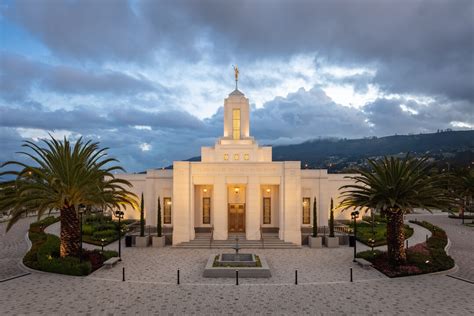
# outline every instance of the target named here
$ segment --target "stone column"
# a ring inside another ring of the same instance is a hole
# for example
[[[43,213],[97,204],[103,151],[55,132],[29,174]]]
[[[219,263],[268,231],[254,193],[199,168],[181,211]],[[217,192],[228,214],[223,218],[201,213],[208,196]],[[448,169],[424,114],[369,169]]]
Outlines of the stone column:
[[[188,162],[174,162],[173,167],[173,196],[172,213],[173,235],[173,245],[175,245],[184,242],[190,241],[191,237],[190,225],[191,217],[191,194],[190,163]]]
[[[254,176],[250,176],[248,180],[246,199],[246,229],[246,240],[260,240],[260,199],[261,199],[259,178]]]
[[[228,215],[227,202],[227,187],[224,176],[216,176],[214,181],[213,196],[213,214],[214,235],[214,239],[219,240],[227,240],[228,236],[228,223],[227,219]]]
[[[302,208],[301,185],[301,169],[300,162],[284,162],[284,210],[284,231],[283,233],[284,241],[294,243],[301,246],[301,222]]]

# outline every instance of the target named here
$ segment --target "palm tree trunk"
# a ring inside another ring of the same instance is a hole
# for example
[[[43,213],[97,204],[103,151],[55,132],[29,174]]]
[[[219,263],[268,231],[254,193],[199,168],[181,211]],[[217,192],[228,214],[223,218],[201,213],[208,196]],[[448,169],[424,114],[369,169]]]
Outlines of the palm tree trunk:
[[[404,246],[405,237],[404,232],[403,214],[401,210],[396,211],[395,213],[387,212],[387,240],[388,258],[391,263],[398,266],[406,262],[406,254]]]
[[[64,206],[60,211],[60,217],[61,221],[60,230],[60,257],[73,256],[79,256],[80,248],[80,224],[74,207]]]

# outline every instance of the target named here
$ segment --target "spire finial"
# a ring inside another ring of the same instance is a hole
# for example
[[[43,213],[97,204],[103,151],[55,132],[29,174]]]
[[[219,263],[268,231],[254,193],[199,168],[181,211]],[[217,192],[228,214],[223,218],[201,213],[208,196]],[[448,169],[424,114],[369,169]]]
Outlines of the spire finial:
[[[235,76],[236,88],[234,89],[238,90],[238,82],[239,70],[237,65],[234,66],[233,64],[233,67]]]

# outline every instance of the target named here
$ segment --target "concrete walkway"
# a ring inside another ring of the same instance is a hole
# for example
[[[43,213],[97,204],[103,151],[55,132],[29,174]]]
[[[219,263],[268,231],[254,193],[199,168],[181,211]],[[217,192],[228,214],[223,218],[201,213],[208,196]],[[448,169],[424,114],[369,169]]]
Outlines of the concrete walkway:
[[[76,277],[36,272],[26,276],[0,283],[0,315],[32,314],[37,315],[76,315],[80,314],[101,315],[159,314],[230,315],[248,314],[257,315],[465,315],[474,315],[474,305],[461,293],[470,293],[474,285],[442,274],[390,279],[377,274],[376,270],[365,270],[352,264],[352,248],[327,249],[266,250],[263,254],[267,257],[275,275],[266,281],[243,279],[237,287],[232,279],[223,279],[215,282],[201,279],[202,269],[211,250],[192,250],[167,247],[163,249],[151,248],[124,248],[123,261],[111,269],[101,269],[87,277]],[[12,240],[24,238],[27,226],[26,222],[18,227],[8,238]],[[347,273],[350,266],[354,269],[355,282],[349,282]],[[16,255],[26,251],[26,240],[24,245],[19,241]],[[294,269],[299,269],[299,285],[294,285]],[[176,271],[181,268],[181,285],[176,285]],[[126,268],[126,282],[121,281],[122,266]],[[8,253],[2,246],[0,250],[0,258],[5,258]],[[465,242],[470,245],[472,254],[472,238]],[[459,243],[454,242],[453,251]]]

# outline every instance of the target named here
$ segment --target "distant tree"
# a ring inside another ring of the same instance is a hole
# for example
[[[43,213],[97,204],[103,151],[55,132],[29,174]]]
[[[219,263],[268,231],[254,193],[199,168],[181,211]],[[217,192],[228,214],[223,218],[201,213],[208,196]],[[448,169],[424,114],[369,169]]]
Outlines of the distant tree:
[[[317,237],[318,232],[317,219],[317,204],[316,197],[314,197],[313,202],[313,230],[312,237]]]
[[[161,210],[160,197],[158,197],[157,216],[157,235],[158,237],[162,237],[162,219]]]
[[[145,224],[144,213],[144,196],[142,192],[141,196],[140,213],[140,236],[143,237],[144,237]]]
[[[331,198],[330,207],[330,211],[329,226],[330,234],[329,232],[329,237],[333,237],[335,236],[334,231],[334,219],[333,202],[333,198]]]

